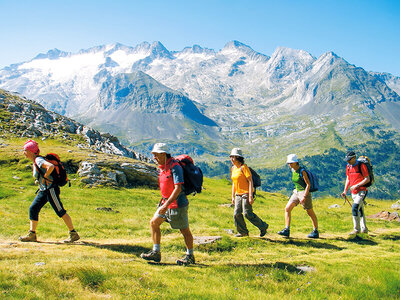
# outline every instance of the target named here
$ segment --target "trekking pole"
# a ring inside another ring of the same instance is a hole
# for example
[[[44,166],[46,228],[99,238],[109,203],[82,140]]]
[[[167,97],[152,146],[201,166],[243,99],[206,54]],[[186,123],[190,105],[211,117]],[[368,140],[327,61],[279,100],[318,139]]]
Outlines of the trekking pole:
[[[344,204],[346,203],[346,200],[347,202],[350,206],[351,208],[352,206],[346,195],[344,195],[343,198],[345,199]]]

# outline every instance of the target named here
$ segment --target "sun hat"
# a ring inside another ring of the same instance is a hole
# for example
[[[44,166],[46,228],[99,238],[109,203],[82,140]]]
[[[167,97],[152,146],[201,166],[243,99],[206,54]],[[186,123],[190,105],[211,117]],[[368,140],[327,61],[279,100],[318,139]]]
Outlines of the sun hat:
[[[156,143],[155,145],[154,143],[153,150],[152,149],[151,153],[169,153],[167,145],[164,143]]]
[[[347,151],[345,158],[345,161],[349,161],[350,160],[357,155],[355,153],[354,151]]]
[[[230,154],[230,158],[232,156],[236,156],[243,157],[243,154],[241,149],[239,148],[233,148]]]
[[[31,152],[35,154],[39,154],[40,151],[38,145],[36,141],[32,140],[29,140],[24,144],[23,149]]]
[[[289,154],[287,157],[287,162],[286,162],[287,164],[291,163],[295,163],[298,162],[298,159],[296,154]]]

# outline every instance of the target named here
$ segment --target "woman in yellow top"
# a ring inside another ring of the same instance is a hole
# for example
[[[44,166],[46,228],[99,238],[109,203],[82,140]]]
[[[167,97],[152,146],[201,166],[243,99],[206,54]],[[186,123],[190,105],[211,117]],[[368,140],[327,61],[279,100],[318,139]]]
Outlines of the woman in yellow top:
[[[263,221],[253,212],[252,205],[254,203],[253,192],[254,190],[252,176],[250,171],[246,164],[244,164],[244,158],[242,154],[242,150],[239,148],[233,148],[230,155],[232,166],[231,172],[232,186],[232,204],[235,204],[234,215],[235,225],[239,233],[234,236],[239,237],[249,236],[249,234],[243,215],[255,226],[259,228],[260,232],[260,237],[263,237],[267,233],[268,224]]]

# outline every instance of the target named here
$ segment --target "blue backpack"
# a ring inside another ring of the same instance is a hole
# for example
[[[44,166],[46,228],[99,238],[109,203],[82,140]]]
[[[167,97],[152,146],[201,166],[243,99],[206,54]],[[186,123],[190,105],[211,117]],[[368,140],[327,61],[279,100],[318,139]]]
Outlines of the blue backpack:
[[[299,174],[300,174],[300,178],[304,180],[303,177],[302,171],[304,170],[306,172],[310,182],[310,192],[314,192],[319,190],[319,182],[318,178],[315,174],[308,170],[304,167],[300,167]]]

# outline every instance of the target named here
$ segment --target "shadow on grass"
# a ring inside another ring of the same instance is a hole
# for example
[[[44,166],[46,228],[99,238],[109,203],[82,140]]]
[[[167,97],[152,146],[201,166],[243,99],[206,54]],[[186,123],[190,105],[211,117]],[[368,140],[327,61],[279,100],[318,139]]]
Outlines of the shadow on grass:
[[[344,238],[339,237],[334,240],[340,241],[352,243],[355,243],[361,245],[365,245],[374,246],[378,245],[378,243],[368,238],[364,238],[360,236],[354,236],[356,237]]]
[[[133,254],[137,256],[139,256],[142,252],[146,252],[149,251],[149,248],[134,245],[126,244],[103,244],[91,242],[81,242],[81,245],[89,246],[94,247],[101,249],[105,249],[118,252],[129,254]]]
[[[176,263],[166,263],[147,261],[148,264],[156,266],[179,266]],[[197,263],[196,264],[192,264],[185,266],[180,266],[181,267],[185,267],[185,268],[189,267],[196,268],[204,268],[209,267],[209,266],[205,264],[201,264]]]
[[[400,235],[396,234],[391,234],[387,235],[383,235],[379,237],[382,238],[384,240],[389,240],[396,241],[400,240]]]
[[[291,238],[289,238],[282,240],[275,240],[266,238],[265,240],[266,240],[271,243],[278,243],[286,245],[293,245],[301,247],[310,247],[324,249],[337,250],[339,251],[345,249],[344,247],[340,247],[329,243],[323,242],[318,241],[320,240],[299,240]]]
[[[304,273],[300,269],[293,265],[287,263],[281,262],[274,262],[276,263],[265,264],[267,263],[255,264],[226,264],[221,266],[223,267],[227,267],[232,268],[230,267],[239,268],[243,268],[251,270],[258,270],[261,268],[271,269],[276,270],[286,271],[290,273],[294,273],[299,274]]]

